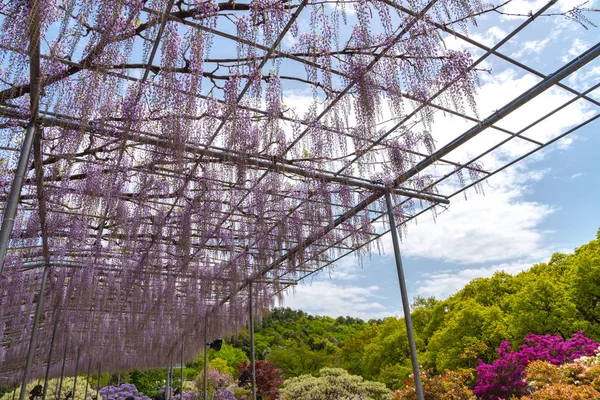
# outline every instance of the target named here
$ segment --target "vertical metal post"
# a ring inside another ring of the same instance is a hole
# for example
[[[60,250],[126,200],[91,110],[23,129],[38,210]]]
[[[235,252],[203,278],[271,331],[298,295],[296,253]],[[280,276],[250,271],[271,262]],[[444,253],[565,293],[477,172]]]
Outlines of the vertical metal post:
[[[100,383],[101,373],[101,362],[99,363],[98,376],[97,384],[96,395],[96,399],[99,400],[98,398],[99,396]]]
[[[24,373],[22,383],[22,389],[18,400],[25,400],[26,388],[28,382],[36,346],[40,315],[41,314],[44,300],[44,292],[49,269],[45,267],[42,274],[42,277],[35,310],[32,328]]]
[[[60,400],[64,375],[65,369],[66,358],[68,346],[68,335],[65,340],[65,344],[64,348],[63,359],[61,370],[61,374],[59,383],[59,387],[57,393],[56,400]]]
[[[80,354],[80,350],[78,347],[77,352],[76,361],[74,377],[74,383],[73,387],[72,396],[73,400],[75,400],[76,392],[77,377],[78,373],[78,367]]]
[[[170,376],[169,369],[169,365],[167,364],[166,372],[165,391],[165,399],[168,400],[169,400],[169,382]]]
[[[255,355],[254,330],[254,324],[253,301],[253,285],[250,281],[249,286],[249,326],[250,338],[251,372],[251,384],[252,400],[257,400],[256,385]]]
[[[42,398],[42,400],[46,399],[48,385],[50,370],[52,363],[51,364],[52,359],[55,341],[56,333],[58,325],[58,321],[59,319],[57,314],[55,318],[49,351],[48,360],[46,368]]]
[[[424,396],[423,392],[419,366],[416,349],[416,345],[414,336],[410,311],[410,307],[401,257],[397,228],[393,212],[393,206],[391,196],[388,190],[385,195],[386,198],[387,210],[391,230],[395,259],[400,287],[404,316],[409,344],[413,372],[414,374],[415,387],[418,400],[424,400]]]
[[[89,385],[90,374],[91,370],[91,365],[92,361],[91,356],[88,365],[86,381],[86,386],[84,394],[84,400],[88,399],[87,398]]]
[[[208,389],[207,385],[208,377],[208,324],[208,318],[206,315],[205,319],[204,334],[204,363],[203,386],[203,400],[208,400]]]
[[[183,399],[183,390],[184,370],[184,344],[183,337],[182,335],[181,350],[181,360],[180,383],[180,399]]]

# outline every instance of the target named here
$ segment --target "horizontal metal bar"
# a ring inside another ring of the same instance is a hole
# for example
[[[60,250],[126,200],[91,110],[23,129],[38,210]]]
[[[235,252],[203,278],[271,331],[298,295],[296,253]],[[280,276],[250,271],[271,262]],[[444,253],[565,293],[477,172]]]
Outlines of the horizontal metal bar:
[[[186,144],[185,151],[202,156],[207,156],[227,162],[244,164],[259,167],[274,172],[285,172],[304,177],[322,181],[341,184],[380,192],[383,193],[390,188],[384,185],[351,178],[346,176],[341,176],[319,172],[310,171],[298,166],[290,165],[283,159],[272,156],[270,160],[206,148],[195,148]],[[405,189],[401,189],[395,188],[394,194],[445,204],[450,204],[446,198],[432,194],[427,194]],[[93,131],[93,128],[89,126],[47,117],[39,117],[39,122],[45,125],[55,125]],[[170,148],[171,145],[167,142],[159,139],[147,137],[143,139],[143,143],[147,145],[151,145],[163,148]],[[125,132],[111,132],[104,129],[102,132],[113,137],[123,137],[134,142],[140,140],[132,134]],[[0,109],[0,115],[13,116],[21,116],[19,114],[7,109]]]

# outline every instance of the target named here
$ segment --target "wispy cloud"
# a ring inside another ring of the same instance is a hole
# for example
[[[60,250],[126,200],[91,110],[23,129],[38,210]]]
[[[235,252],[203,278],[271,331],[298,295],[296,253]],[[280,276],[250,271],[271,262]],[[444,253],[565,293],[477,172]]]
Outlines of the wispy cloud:
[[[419,295],[425,297],[433,296],[439,299],[443,299],[455,293],[461,289],[468,283],[475,278],[490,277],[497,271],[503,271],[507,273],[514,274],[518,273],[531,267],[534,263],[529,261],[527,262],[519,262],[505,263],[479,268],[472,268],[452,271],[448,270],[442,270],[423,274],[423,279],[417,282],[419,286],[416,292]]]
[[[399,315],[399,311],[390,308],[386,303],[386,299],[382,297],[378,286],[369,286],[363,287],[352,285],[340,285],[328,280],[323,281],[316,281],[311,284],[297,286],[294,293],[290,293],[286,297],[284,305],[296,309],[301,309],[311,314],[335,317],[340,316],[352,316],[367,320],[373,318],[382,318],[394,315]]]
[[[511,54],[512,57],[517,58],[521,57],[526,54],[538,54],[542,52],[542,51],[547,45],[550,41],[549,37],[542,40],[536,40],[526,41],[522,43],[519,43],[520,50]]]
[[[590,48],[590,44],[577,38],[573,42],[570,48],[566,54],[561,57],[561,62],[569,62],[574,57],[578,56],[589,48]]]
[[[585,175],[584,173],[576,173],[572,175],[571,175],[570,179],[575,179]]]

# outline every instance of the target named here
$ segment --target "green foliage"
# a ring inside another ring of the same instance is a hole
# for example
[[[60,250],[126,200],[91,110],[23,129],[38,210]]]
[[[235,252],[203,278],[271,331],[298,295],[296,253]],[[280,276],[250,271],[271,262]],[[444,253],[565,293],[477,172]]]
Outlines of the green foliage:
[[[81,376],[77,378],[77,384],[74,398],[71,400],[84,400],[85,396],[86,382],[86,378]],[[50,399],[55,399],[58,394],[59,383],[60,379],[59,378],[49,379],[48,383],[47,398]],[[73,377],[68,377],[63,379],[63,383],[61,393],[61,398],[64,398],[65,393],[72,391],[75,383]],[[0,398],[0,400],[12,400],[13,398],[18,399],[21,391],[21,384],[15,389],[5,393]],[[30,398],[28,394],[38,383],[37,380],[28,383],[26,390],[27,394],[26,399]],[[88,387],[88,392],[92,392],[93,390],[89,384]]]
[[[14,386],[4,385],[0,385],[0,400],[4,395],[6,393],[11,393],[13,392],[15,388]]]
[[[228,365],[227,361],[224,360],[220,358],[215,358],[210,361],[208,365],[209,367],[218,371],[223,374],[228,374],[233,376],[236,370]]]
[[[302,311],[295,311],[288,308],[274,309],[271,314],[259,321],[255,327],[255,351],[257,359],[265,359],[273,363],[284,372],[285,377],[292,377],[304,374],[317,374],[320,369],[327,366],[340,365],[339,351],[343,343],[369,326],[362,320],[350,317],[341,317],[335,318],[308,315]],[[243,330],[233,337],[226,340],[237,349],[244,351],[249,358],[250,346],[248,330]]]
[[[164,385],[165,381],[165,377],[166,373],[165,370],[150,370],[146,371],[134,371],[129,374],[129,382],[135,385],[139,392],[141,392],[150,397],[154,396],[158,393],[160,388]]]
[[[297,344],[290,340],[285,346],[271,348],[267,356],[267,360],[281,369],[286,378],[299,376],[305,374],[316,374],[321,368],[332,365],[332,356],[325,351],[321,350],[312,350],[307,344]]]
[[[388,364],[384,366],[380,369],[379,374],[376,380],[383,383],[388,387],[392,389],[398,389],[403,387],[406,380],[412,373],[412,366],[408,363],[402,364],[398,363],[393,365],[392,364]]]
[[[600,229],[597,239],[577,249],[567,262],[573,265],[572,271],[570,277],[570,282],[572,286],[572,298],[576,309],[581,317],[588,321],[590,321],[594,339],[600,340]]]
[[[529,270],[513,276],[500,271],[490,278],[474,279],[460,291],[446,300],[436,303],[419,300],[413,315],[416,334],[425,346],[425,351],[420,360],[425,367],[438,370],[474,367],[478,358],[488,363],[494,358],[494,349],[504,340],[509,340],[519,345],[529,333],[542,334],[559,334],[566,338],[581,330],[590,338],[600,341],[600,258],[600,238],[575,250],[574,254],[554,254],[549,262],[535,265]]]
[[[443,326],[434,332],[429,341],[426,354],[422,360],[440,371],[447,369],[454,369],[462,367],[475,367],[470,359],[462,357],[466,350],[474,345],[484,344],[490,351],[479,354],[479,358],[486,360],[491,359],[494,355],[493,351],[495,343],[500,343],[506,336],[508,325],[504,312],[497,305],[485,306],[471,299],[460,302],[459,307],[454,308],[446,315]]]
[[[347,400],[359,398],[367,400],[388,399],[391,393],[382,383],[377,382],[365,381],[362,377],[350,374],[342,368],[323,368],[320,372],[320,376],[304,375],[286,380],[283,385],[282,392],[287,399],[319,400],[323,399],[336,400]]]
[[[222,346],[220,351],[217,352],[213,350],[209,351],[208,358],[211,362],[216,359],[223,360],[230,369],[228,373],[232,375],[237,371],[238,366],[246,361],[250,360],[244,351],[229,344],[224,342]],[[217,369],[222,372],[224,372],[214,366],[213,368]]]

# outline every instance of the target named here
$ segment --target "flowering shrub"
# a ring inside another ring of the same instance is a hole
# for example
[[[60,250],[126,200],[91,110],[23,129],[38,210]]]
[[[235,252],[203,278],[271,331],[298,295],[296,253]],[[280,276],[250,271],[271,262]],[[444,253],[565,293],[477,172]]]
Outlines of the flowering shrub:
[[[460,369],[456,371],[446,370],[442,375],[435,375],[430,372],[421,371],[421,377],[425,399],[430,400],[468,400],[476,398],[466,383],[474,379],[474,369]],[[406,388],[394,391],[391,400],[408,400],[417,399],[414,382],[406,382]]]
[[[526,367],[530,362],[538,360],[546,361],[550,364],[559,365],[579,358],[583,356],[589,356],[593,355],[599,344],[580,333],[575,334],[567,341],[556,335],[539,335],[531,334],[525,339],[526,343],[520,346],[518,351],[513,351],[510,342],[504,341],[497,350],[499,358],[491,364],[480,363],[477,369],[478,377],[477,384],[473,392],[482,399],[487,400],[507,399],[513,396],[520,396],[528,394],[529,388],[526,379]]]
[[[221,388],[225,388],[233,384],[233,378],[230,374],[218,371],[217,369],[211,368],[209,366],[207,374],[208,381],[207,383],[207,387],[209,394],[215,393]],[[196,380],[195,385],[201,394],[203,390],[203,378],[204,374],[201,370]]]
[[[532,394],[531,397],[522,397],[522,399],[543,400],[570,399],[568,400],[594,400],[600,398],[600,393],[589,386],[577,386],[562,384],[558,384],[550,386]]]
[[[598,348],[594,357],[583,356],[571,363],[567,363],[560,366],[556,366],[544,361],[535,361],[530,363],[526,368],[526,379],[532,392],[531,397],[523,397],[522,399],[548,400],[560,398],[571,399],[600,399],[600,348]]]
[[[233,378],[230,374],[221,372],[212,368],[208,368],[208,376],[209,384],[214,388],[227,387],[233,383]]]
[[[280,370],[273,364],[267,361],[259,360],[255,362],[256,378],[256,383],[257,393],[272,400],[281,397],[278,388],[283,382],[281,370]],[[251,379],[251,371],[250,364],[247,360],[239,366],[239,375],[238,379],[241,387],[250,385]]]
[[[233,392],[227,389],[223,388],[219,388],[214,394],[213,396],[213,400],[236,400],[236,398]]]
[[[195,392],[189,391],[185,392],[184,391],[181,395],[177,394],[178,395],[173,395],[172,398],[176,400],[191,400],[199,398],[199,394]]]
[[[303,375],[285,380],[282,390],[285,399],[290,400],[302,399],[303,400],[320,400],[324,399],[333,400],[354,400],[358,399],[367,400],[385,400],[389,399],[391,392],[387,389],[383,383],[368,381],[359,376],[350,374],[342,368],[321,368],[319,377],[315,377],[311,375]]]
[[[150,398],[139,392],[134,384],[124,383],[118,387],[112,386],[106,386],[100,389],[98,393],[103,400],[124,400],[128,397],[133,397],[137,400],[150,400]]]

